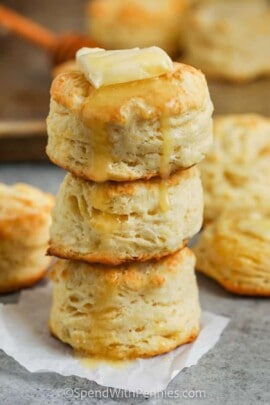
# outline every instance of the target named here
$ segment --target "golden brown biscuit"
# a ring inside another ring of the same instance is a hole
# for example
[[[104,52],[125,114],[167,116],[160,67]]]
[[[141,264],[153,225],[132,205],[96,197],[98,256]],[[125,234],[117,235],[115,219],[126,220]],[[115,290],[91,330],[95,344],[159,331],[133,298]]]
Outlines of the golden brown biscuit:
[[[25,184],[17,184],[13,186],[7,186],[0,183],[0,293],[4,293],[14,291],[18,289],[32,285],[43,277],[51,259],[45,256],[49,236],[49,229],[51,222],[51,216],[50,214],[53,203],[53,197]]]
[[[198,337],[200,310],[196,280],[194,274],[195,259],[193,253],[186,248],[157,262],[138,263],[116,267],[107,267],[97,264],[90,265],[78,262],[61,260],[56,263],[52,272],[52,277],[54,285],[53,302],[49,324],[52,334],[64,342],[69,344],[76,350],[88,355],[104,358],[112,358],[123,359],[141,357],[149,357],[170,351],[178,346],[191,341]]]
[[[89,35],[102,47],[109,49],[123,49],[137,47],[146,47],[155,45],[160,47],[170,54],[175,54],[178,49],[178,41],[181,31],[183,14],[186,9],[187,3],[185,0],[124,0],[91,0],[87,9],[88,20],[87,24]]]
[[[212,142],[212,122],[211,117],[213,109],[205,79],[202,73],[189,66],[175,63],[172,72],[155,78],[94,89],[82,73],[75,72],[63,74],[56,77],[51,88],[51,104],[50,113],[47,121],[49,138],[48,139],[47,154],[53,162],[80,177],[96,181],[114,180],[123,181],[152,177],[158,175],[166,176],[180,168],[185,168],[197,163],[203,159]]]
[[[148,181],[141,181],[122,183],[96,183],[83,180],[68,174],[65,179],[58,194],[53,215],[49,253],[62,258],[69,259],[114,264],[119,264],[125,261],[143,261],[164,256],[177,250],[185,245],[186,241],[200,230],[203,213],[203,195],[198,168],[194,167],[183,171],[178,172],[165,181],[155,178]]]
[[[270,9],[268,0],[218,0],[211,1],[201,1],[197,6],[195,10],[192,9],[185,18],[184,33],[185,61],[202,70],[207,76],[240,82],[251,80],[260,76],[270,75]]]
[[[208,276],[214,279],[228,290],[237,294],[247,295],[270,296],[270,219],[257,212],[253,211],[238,210],[225,212],[216,220],[204,229],[201,236],[194,249],[197,259],[197,269]]]
[[[247,207],[253,207],[264,212],[270,212],[270,119],[262,116],[251,114],[245,114],[241,115],[235,115],[221,116],[214,119],[214,142],[213,147],[205,159],[200,165],[204,190],[205,202],[205,221],[208,222],[216,218],[221,212],[229,207],[237,207],[240,209]]]

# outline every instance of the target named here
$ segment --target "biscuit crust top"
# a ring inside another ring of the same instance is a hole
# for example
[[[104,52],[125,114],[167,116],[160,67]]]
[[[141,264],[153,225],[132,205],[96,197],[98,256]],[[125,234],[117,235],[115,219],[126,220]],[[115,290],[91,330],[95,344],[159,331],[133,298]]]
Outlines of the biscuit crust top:
[[[191,110],[201,110],[209,100],[209,94],[206,81],[204,75],[198,70],[188,65],[174,62],[173,71],[155,78],[114,85],[106,86],[96,90],[80,71],[63,73],[57,76],[52,83],[51,92],[52,99],[79,116],[86,125],[90,125],[95,121],[108,124],[123,124],[129,121],[131,116],[140,119],[152,119],[159,118],[163,115],[168,116],[176,116],[180,114],[188,113]]]

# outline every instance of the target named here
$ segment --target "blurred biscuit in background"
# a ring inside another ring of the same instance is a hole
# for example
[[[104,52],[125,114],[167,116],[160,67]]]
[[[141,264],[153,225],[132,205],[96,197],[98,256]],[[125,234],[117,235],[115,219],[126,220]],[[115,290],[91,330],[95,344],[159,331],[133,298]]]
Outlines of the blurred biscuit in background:
[[[54,284],[53,303],[49,322],[51,333],[64,342],[69,344],[77,351],[100,358],[113,358],[124,359],[140,357],[149,357],[167,352],[182,344],[192,341],[196,338],[199,332],[200,311],[197,285],[194,273],[195,258],[190,249],[186,248],[157,262],[134,263],[113,267],[104,266],[97,264],[90,265],[78,262],[59,260],[55,265],[52,272],[52,279]]]
[[[206,226],[202,233],[200,238],[194,248],[197,259],[197,269],[206,275],[214,279],[226,289],[237,294],[247,295],[270,296],[270,218],[265,216],[258,212],[241,209],[243,210],[229,211],[224,213],[216,220],[212,223]]]
[[[91,0],[87,9],[88,19],[88,31],[91,37],[102,47],[109,49],[121,49],[137,47],[146,47],[154,45],[158,46],[165,50],[168,54],[173,55],[178,51],[180,34],[182,25],[182,18],[187,6],[187,0],[111,0]]]
[[[188,13],[185,18],[184,31],[184,60],[194,66],[201,69],[207,76],[239,82],[255,79],[260,76],[270,75],[270,6],[268,0],[207,0],[199,2],[197,6]]]
[[[65,62],[55,66],[52,70],[52,77],[54,78],[58,75],[64,73],[77,71],[79,70],[78,68],[75,60],[72,60]]]
[[[68,174],[65,179],[57,195],[55,208],[53,212],[53,224],[51,229],[50,254],[67,259],[82,260],[88,262],[96,262],[114,264],[132,260],[143,261],[164,256],[177,250],[185,245],[186,241],[200,230],[203,216],[203,195],[198,167],[193,167],[173,174],[166,180],[156,178],[146,181],[140,181],[120,183],[107,182],[97,183],[80,179]]]
[[[44,276],[51,259],[45,256],[49,238],[49,228],[51,224],[51,211],[54,200],[52,196],[44,193],[37,189],[25,184],[16,184],[13,186],[7,186],[0,183],[0,293],[11,292],[21,288],[30,286],[41,279]]]
[[[201,161],[210,148],[212,141],[212,115],[213,107],[204,75],[194,68],[180,63],[174,63],[173,71],[154,78],[107,86],[95,89],[81,72],[71,72],[58,75],[53,82],[51,89],[51,101],[50,112],[47,120],[48,136],[47,154],[52,162],[80,177],[95,181],[128,181],[160,175],[165,176],[181,168],[186,168]]]
[[[253,207],[258,210],[265,213],[270,212],[270,119],[259,115],[251,114],[241,114],[237,115],[225,115],[214,118],[214,140],[213,147],[204,160],[200,165],[205,198],[205,222],[212,221],[223,211],[230,207],[237,207],[241,209],[248,207]]]

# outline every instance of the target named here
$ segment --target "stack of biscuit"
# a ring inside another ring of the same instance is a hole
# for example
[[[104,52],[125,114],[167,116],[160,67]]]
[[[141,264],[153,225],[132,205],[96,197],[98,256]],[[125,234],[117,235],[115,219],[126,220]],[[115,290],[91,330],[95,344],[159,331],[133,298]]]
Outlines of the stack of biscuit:
[[[147,357],[164,353],[196,338],[199,331],[200,310],[196,280],[194,273],[195,259],[193,254],[186,246],[188,240],[201,229],[203,210],[203,195],[199,171],[195,165],[203,159],[212,142],[212,105],[204,75],[190,66],[171,62],[165,73],[156,74],[152,77],[96,87],[88,80],[88,76],[80,70],[61,74],[54,79],[51,90],[51,105],[48,120],[48,155],[53,162],[69,171],[59,191],[53,215],[49,253],[60,258],[51,273],[54,286],[53,303],[50,319],[50,329],[53,335],[86,355],[105,358],[126,358]],[[113,69],[119,69],[116,61]]]

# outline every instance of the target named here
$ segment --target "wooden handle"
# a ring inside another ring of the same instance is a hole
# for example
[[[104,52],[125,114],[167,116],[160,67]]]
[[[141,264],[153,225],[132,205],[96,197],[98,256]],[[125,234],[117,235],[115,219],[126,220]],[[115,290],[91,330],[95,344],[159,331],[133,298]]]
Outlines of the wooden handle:
[[[28,121],[4,121],[0,122],[0,140],[1,138],[12,137],[30,136],[41,135],[46,135],[46,124],[45,120],[30,120]]]
[[[0,5],[0,24],[10,30],[14,33],[43,48],[51,52],[54,48],[57,40],[57,38],[55,34],[39,25],[24,17],[4,6]]]

